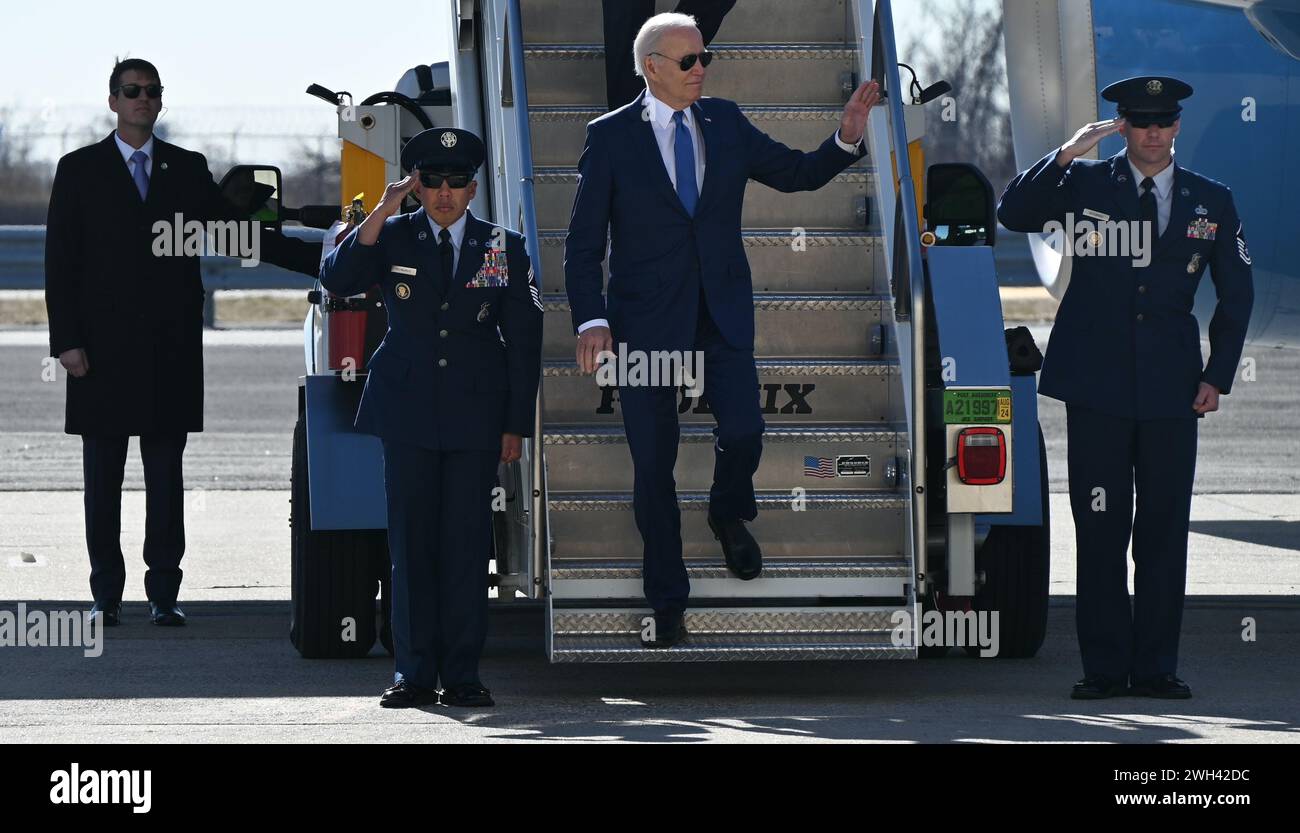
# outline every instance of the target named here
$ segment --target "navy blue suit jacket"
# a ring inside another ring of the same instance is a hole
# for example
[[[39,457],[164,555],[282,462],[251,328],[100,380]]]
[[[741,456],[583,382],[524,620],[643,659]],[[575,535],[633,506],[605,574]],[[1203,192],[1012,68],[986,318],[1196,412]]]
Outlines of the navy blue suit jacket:
[[[378,283],[388,312],[388,331],[368,364],[368,375],[354,427],[387,439],[439,450],[500,450],[503,432],[531,437],[540,372],[542,306],[522,236],[468,215],[455,275],[446,298],[440,296],[441,270],[437,241],[424,209],[388,218],[374,246],[359,245],[355,230],[323,261],[320,282],[338,296],[358,294]],[[504,246],[507,267],[506,286],[478,285],[499,282],[479,275],[491,246]]]
[[[1229,394],[1236,373],[1253,304],[1253,286],[1249,252],[1229,188],[1175,164],[1171,213],[1165,232],[1154,242],[1149,265],[1135,266],[1131,255],[1073,256],[1069,285],[1058,309],[1040,377],[1039,391],[1047,396],[1121,417],[1140,419],[1196,417],[1192,405],[1202,380]],[[1071,212],[1075,223],[1093,220],[1084,211],[1125,222],[1139,219],[1138,194],[1126,156],[1122,153],[1105,160],[1075,160],[1065,170],[1055,164],[1055,150],[1012,180],[999,200],[998,218],[1007,229],[1041,233],[1050,221],[1064,223]],[[1219,301],[1209,327],[1211,356],[1202,367],[1199,326],[1192,312],[1197,286],[1208,264]],[[1201,220],[1218,225],[1213,239],[1189,236],[1189,226]]]
[[[701,280],[711,316],[726,341],[737,349],[753,349],[754,330],[751,274],[741,236],[741,214],[746,182],[752,178],[784,193],[818,189],[866,152],[847,153],[837,145],[833,135],[811,154],[789,148],[755,128],[732,100],[704,97],[691,106],[703,138],[706,168],[694,217],[687,214],[669,178],[650,122],[643,118],[644,91],[636,100],[589,123],[585,145],[578,164],[580,177],[565,245],[565,280],[575,328],[592,319],[607,318],[616,343],[625,342],[633,349],[685,350],[693,348]],[[610,245],[608,302],[602,292],[607,232]]]

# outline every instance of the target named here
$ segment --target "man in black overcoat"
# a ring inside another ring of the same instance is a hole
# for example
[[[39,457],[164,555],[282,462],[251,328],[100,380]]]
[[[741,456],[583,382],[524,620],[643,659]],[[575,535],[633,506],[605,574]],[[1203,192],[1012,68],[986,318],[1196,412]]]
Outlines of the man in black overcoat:
[[[158,70],[148,61],[129,59],[116,63],[110,78],[109,108],[117,115],[117,130],[98,143],[75,150],[58,161],[47,218],[45,276],[51,352],[68,372],[65,432],[83,437],[86,539],[91,563],[92,615],[103,615],[103,625],[118,624],[126,571],[119,542],[121,493],[128,437],[138,435],[146,485],[145,584],[153,624],[182,626],[186,619],[177,605],[184,547],[182,456],[188,433],[203,429],[202,286],[199,260],[192,247],[177,246],[176,224],[249,220],[223,197],[202,155],[170,144],[152,134],[163,104]],[[244,230],[262,259],[313,276],[319,267],[320,246],[250,224]]]

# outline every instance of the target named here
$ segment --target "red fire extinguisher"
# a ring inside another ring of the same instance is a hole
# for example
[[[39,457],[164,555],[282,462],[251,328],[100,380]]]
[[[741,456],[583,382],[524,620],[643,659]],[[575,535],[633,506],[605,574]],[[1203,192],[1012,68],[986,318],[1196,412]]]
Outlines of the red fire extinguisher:
[[[368,305],[365,294],[349,297],[327,296],[326,308],[329,313],[328,321],[329,369],[363,371],[367,357],[365,353]],[[344,237],[363,222],[367,214],[363,206],[364,194],[358,194],[344,211],[339,224],[343,226],[335,233],[334,245],[340,243]],[[332,227],[327,234],[333,233],[337,230]]]

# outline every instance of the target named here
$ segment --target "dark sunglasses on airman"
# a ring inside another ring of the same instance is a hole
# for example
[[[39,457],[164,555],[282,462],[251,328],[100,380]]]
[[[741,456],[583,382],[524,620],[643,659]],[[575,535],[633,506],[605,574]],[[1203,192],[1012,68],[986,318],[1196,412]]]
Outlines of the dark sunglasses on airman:
[[[445,180],[451,189],[465,188],[473,178],[472,174],[462,173],[441,173],[420,171],[419,177],[422,185],[429,188],[440,188]]]
[[[691,70],[698,60],[705,68],[710,64],[714,57],[712,52],[706,50],[697,54],[693,53],[684,56],[680,59],[676,59],[658,52],[649,53],[672,61],[677,61],[680,69],[684,72]]]
[[[152,84],[143,86],[136,84],[125,84],[119,86],[112,91],[115,95],[119,93],[129,99],[137,99],[143,90],[149,99],[159,99],[163,92],[163,86],[158,84]]]
[[[1172,127],[1177,120],[1177,117],[1161,119],[1152,119],[1134,116],[1127,116],[1125,119],[1128,125],[1134,128],[1143,129],[1153,125],[1163,128],[1167,128]]]

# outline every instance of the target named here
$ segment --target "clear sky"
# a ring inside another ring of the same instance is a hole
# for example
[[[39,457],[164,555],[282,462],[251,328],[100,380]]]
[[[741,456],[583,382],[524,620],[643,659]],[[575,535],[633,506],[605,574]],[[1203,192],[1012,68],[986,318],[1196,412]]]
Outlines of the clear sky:
[[[253,132],[335,135],[335,115],[328,105],[303,93],[312,81],[333,89],[348,89],[360,97],[391,88],[407,68],[445,58],[421,48],[421,35],[443,19],[442,2],[364,3],[330,0],[308,3],[274,0],[129,4],[75,0],[5,3],[5,40],[0,77],[0,112],[7,111],[4,129],[52,134],[82,127],[106,111],[108,78],[116,56],[145,57],[159,67],[165,89],[163,123],[181,132],[243,129]]]
[[[159,67],[165,88],[163,121],[177,142],[207,153],[237,151],[241,161],[282,164],[304,136],[323,142],[335,136],[335,115],[327,105],[303,93],[310,82],[364,96],[392,88],[401,74],[412,66],[446,58],[421,47],[421,34],[446,23],[449,0],[409,0],[399,3],[322,0],[312,3],[240,0],[137,5],[85,0],[6,3],[3,69],[0,73],[0,112],[5,130],[38,135],[36,156],[51,160],[87,140],[86,129],[111,116],[106,107],[108,77],[116,56],[146,57]],[[895,2],[897,23],[905,31],[916,25],[907,12],[919,4],[914,0]],[[598,0],[585,0],[598,15]]]

